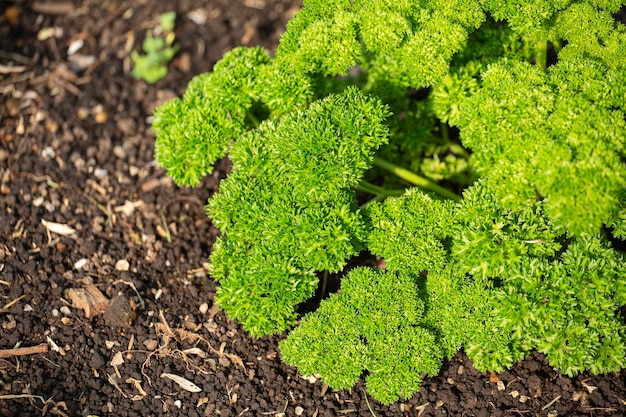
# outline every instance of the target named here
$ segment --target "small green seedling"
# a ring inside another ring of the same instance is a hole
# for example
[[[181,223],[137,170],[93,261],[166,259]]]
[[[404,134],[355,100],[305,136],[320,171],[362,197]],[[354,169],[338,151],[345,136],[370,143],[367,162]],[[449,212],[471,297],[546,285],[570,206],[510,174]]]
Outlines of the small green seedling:
[[[141,54],[134,50],[132,51],[131,56],[134,65],[132,74],[135,78],[142,79],[148,83],[152,84],[166,76],[168,71],[167,65],[178,50],[178,45],[173,45],[175,38],[174,28],[176,16],[176,12],[167,12],[160,15],[159,23],[160,35],[156,34],[159,30],[147,31],[142,47],[144,54]]]

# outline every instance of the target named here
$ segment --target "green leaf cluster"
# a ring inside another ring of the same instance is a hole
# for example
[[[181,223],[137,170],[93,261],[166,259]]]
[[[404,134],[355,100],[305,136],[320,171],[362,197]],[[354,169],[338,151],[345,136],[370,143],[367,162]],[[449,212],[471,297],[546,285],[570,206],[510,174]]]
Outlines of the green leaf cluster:
[[[209,215],[223,234],[216,243],[212,256],[212,274],[221,284],[217,294],[217,302],[231,317],[240,320],[250,334],[259,335],[279,332],[296,322],[296,306],[311,296],[317,284],[316,271],[337,272],[344,267],[346,259],[358,253],[365,237],[363,221],[357,209],[354,188],[370,165],[374,151],[387,140],[387,129],[382,123],[387,114],[386,108],[377,100],[365,96],[355,87],[339,95],[333,95],[312,104],[306,111],[293,113],[276,122],[269,120],[240,138],[231,148],[232,173],[220,186],[220,191],[210,202],[207,208]]]
[[[368,392],[383,403],[391,403],[400,398],[408,398],[420,388],[422,374],[433,376],[437,374],[441,364],[442,353],[434,333],[418,325],[422,318],[424,305],[419,293],[415,276],[398,274],[362,267],[351,271],[342,281],[342,293],[333,294],[313,313],[309,314],[280,346],[284,361],[297,367],[305,376],[318,373],[324,376],[326,382],[335,389],[348,388],[354,385],[365,371]]]
[[[486,321],[509,340],[494,345],[487,337],[480,335],[466,343],[466,352],[479,370],[502,370],[526,356],[533,348],[545,353],[551,365],[570,377],[587,369],[597,373],[607,373],[623,368],[626,351],[625,322],[620,310],[625,304],[625,256],[614,250],[602,235],[583,235],[567,239],[564,229],[550,221],[545,203],[537,202],[531,207],[510,211],[499,206],[489,185],[482,182],[467,192],[463,204],[458,210],[458,224],[454,227],[459,236],[452,248],[452,255],[457,261],[461,272],[489,282],[494,287],[488,300],[492,307]]]
[[[148,83],[152,84],[165,77],[168,72],[167,66],[178,50],[178,45],[173,45],[175,37],[174,30],[176,16],[175,12],[166,12],[160,16],[158,29],[164,34],[154,36],[153,31],[147,31],[142,45],[143,55],[133,49],[130,56],[133,63],[132,75],[136,78],[142,79]]]
[[[155,111],[156,158],[178,184],[195,187],[224,155],[232,160],[232,170],[207,205],[207,213],[221,233],[211,250],[211,274],[219,283],[216,303],[254,336],[280,333],[298,322],[297,306],[311,298],[322,275],[342,272],[350,258],[367,251],[378,258],[383,269],[356,267],[341,279],[341,292],[328,296],[281,344],[282,358],[305,374],[319,374],[332,388],[348,388],[364,375],[369,393],[386,404],[418,391],[423,376],[436,374],[442,361],[463,348],[479,370],[500,371],[523,359],[533,348],[544,353],[555,368],[568,375],[617,371],[625,366],[626,263],[621,248],[626,236],[626,28],[611,16],[625,4],[611,0],[472,1],[410,0],[387,2],[380,0],[310,0],[288,25],[274,58],[260,48],[234,48],[208,73],[194,77],[183,97],[167,102]]]
[[[626,185],[626,168],[621,160],[626,139],[626,125],[623,112],[587,99],[581,93],[559,90],[559,80],[552,84],[549,80],[552,70],[545,73],[537,67],[523,62],[492,64],[483,76],[481,89],[464,102],[465,110],[459,122],[463,143],[474,151],[472,158],[479,175],[494,179],[497,198],[504,206],[511,208],[533,204],[538,195],[546,200],[546,210],[553,219],[559,222],[572,234],[592,233],[601,227],[618,201],[621,191]],[[558,62],[553,68],[560,70]],[[505,181],[513,177],[517,181]]]
[[[176,98],[165,103],[154,112],[153,128],[158,135],[155,145],[155,157],[168,173],[179,185],[196,186],[204,176],[212,172],[213,165],[217,160],[225,155],[230,144],[245,131],[246,116],[256,95],[255,86],[255,76],[258,67],[266,65],[269,60],[268,54],[260,48],[230,50],[215,67],[213,72],[199,75],[193,78],[182,98]]]

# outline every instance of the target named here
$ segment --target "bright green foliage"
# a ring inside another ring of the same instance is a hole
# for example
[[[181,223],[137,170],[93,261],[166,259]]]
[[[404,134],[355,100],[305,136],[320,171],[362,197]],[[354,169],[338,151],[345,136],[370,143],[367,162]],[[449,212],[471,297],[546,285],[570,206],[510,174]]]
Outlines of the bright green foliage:
[[[527,256],[545,259],[555,257],[563,248],[562,238],[565,233],[564,229],[553,225],[546,217],[543,202],[535,202],[532,206],[519,208],[518,210],[507,210],[499,204],[494,191],[492,182],[481,180],[465,192],[462,206],[457,208],[454,229],[455,238],[452,253],[459,263],[458,267],[462,273],[470,274],[481,279],[491,279],[506,276],[512,273],[517,273],[521,262]]]
[[[418,189],[411,189],[399,198],[389,198],[382,204],[368,207],[371,225],[371,230],[368,240],[368,247],[373,253],[384,257],[388,271],[402,275],[413,275],[419,285],[419,292],[426,305],[426,315],[420,323],[435,333],[445,358],[449,358],[478,332],[485,327],[490,309],[487,303],[492,296],[491,290],[482,279],[476,281],[451,257],[452,243],[456,241],[456,227],[459,217],[450,201],[436,200]]]
[[[289,338],[280,343],[284,361],[296,366],[305,374],[320,373],[332,388],[348,388],[355,384],[365,369],[370,372],[366,379],[368,392],[383,403],[390,403],[400,398],[407,398],[419,389],[422,373],[433,376],[438,373],[442,355],[434,334],[426,329],[418,326],[423,314],[424,305],[419,295],[416,277],[366,268],[354,269],[342,280],[342,294],[334,294],[322,303],[319,309],[305,318],[299,327],[292,332]]]
[[[602,107],[578,94],[561,93],[547,80],[548,76],[538,68],[525,63],[493,64],[484,75],[481,90],[465,101],[464,115],[459,122],[463,143],[474,151],[473,160],[479,173],[493,180],[497,199],[508,209],[533,204],[538,195],[547,199],[546,210],[552,219],[565,227],[571,234],[592,233],[602,225],[617,202],[620,191],[626,186],[626,168],[621,160],[626,142],[626,123],[622,112]],[[513,177],[517,181],[505,181]]]
[[[464,0],[419,2],[407,1],[382,2],[341,0],[332,2],[324,1],[307,1],[303,10],[291,20],[279,46],[276,57],[280,64],[302,73],[319,72],[325,75],[345,74],[352,66],[361,65],[370,70],[370,81],[373,85],[384,84],[378,87],[380,91],[393,85],[403,88],[427,86],[444,76],[454,53],[459,51],[467,38],[468,30],[479,26],[485,17],[478,2]]]
[[[545,211],[543,202],[537,202],[531,207],[513,211],[503,209],[496,201],[488,183],[481,182],[467,191],[463,204],[459,207],[456,227],[459,238],[454,242],[452,253],[457,260],[461,273],[471,274],[483,281],[500,283],[488,297],[493,307],[485,321],[493,328],[500,329],[494,334],[509,335],[509,340],[501,339],[494,346],[488,334],[472,339],[465,349],[477,368],[485,370],[500,370],[521,359],[534,348],[547,354],[550,364],[568,376],[590,369],[597,373],[604,373],[623,368],[626,345],[624,318],[618,314],[625,301],[626,267],[623,256],[619,255],[598,236],[583,235],[572,239],[566,239],[562,228],[551,223]]]
[[[175,12],[168,12],[161,15],[159,27],[163,35],[155,36],[152,31],[147,31],[145,40],[142,45],[143,55],[134,50],[131,53],[131,59],[134,65],[132,75],[145,81],[152,84],[165,77],[168,71],[167,66],[178,50],[178,46],[173,44],[175,38],[174,29],[176,15]]]
[[[612,235],[617,239],[626,240],[626,190],[623,190],[619,203],[614,209],[606,224],[607,227],[611,228]]]
[[[213,73],[204,74],[194,77],[188,86],[184,96],[169,101],[158,108],[154,115],[153,128],[157,134],[157,140],[155,146],[155,157],[177,183],[186,186],[196,186],[201,178],[212,171],[212,164],[218,159],[224,156],[230,143],[245,131],[245,117],[257,95],[255,77],[259,66],[266,65],[270,58],[262,48],[245,49],[241,48],[230,52],[216,65]]]
[[[237,48],[225,55],[212,72],[194,78],[183,97],[162,105],[155,113],[156,159],[180,185],[197,185],[219,157],[230,156],[233,168],[209,203],[206,211],[221,233],[211,251],[211,274],[219,283],[216,303],[254,336],[280,333],[298,322],[297,307],[312,296],[321,276],[344,269],[349,258],[368,250],[385,269],[355,268],[342,278],[340,294],[332,294],[280,344],[284,359],[305,374],[319,374],[332,388],[349,388],[364,374],[369,394],[386,404],[409,396],[419,388],[423,376],[436,374],[442,361],[462,348],[479,370],[500,371],[521,360],[534,349],[544,352],[552,365],[565,374],[612,372],[626,367],[626,264],[622,250],[626,236],[626,28],[611,15],[626,4],[613,0],[483,0],[399,0],[310,0],[290,22],[273,59],[261,48]]]
[[[368,248],[374,253],[381,256],[385,259],[388,270],[400,273],[408,274],[441,269],[446,262],[447,256],[446,240],[451,237],[452,225],[453,205],[451,201],[436,201],[416,188],[406,192],[403,198],[388,199],[381,205],[371,205],[369,212],[372,224],[372,231],[369,236],[368,243]]]
[[[358,253],[365,235],[363,222],[357,210],[354,190],[364,171],[369,168],[373,152],[386,141],[387,130],[381,123],[387,114],[386,109],[377,101],[364,96],[359,90],[352,88],[341,94],[313,103],[305,112],[289,114],[277,123],[266,121],[235,143],[230,152],[233,163],[232,173],[221,185],[219,194],[210,201],[207,212],[224,236],[218,239],[212,255],[212,275],[221,282],[216,301],[230,316],[242,322],[249,333],[256,335],[280,332],[296,321],[296,306],[311,296],[317,284],[316,271],[340,271],[346,259]]]
[[[545,353],[550,364],[566,375],[572,376],[588,369],[597,374],[618,371],[626,365],[626,327],[623,317],[616,314],[626,301],[626,265],[624,257],[609,248],[596,236],[582,236],[570,245],[558,260],[524,259],[518,274],[512,274],[498,291],[495,315],[500,320],[503,330],[512,334],[513,343],[528,352],[533,348]]]

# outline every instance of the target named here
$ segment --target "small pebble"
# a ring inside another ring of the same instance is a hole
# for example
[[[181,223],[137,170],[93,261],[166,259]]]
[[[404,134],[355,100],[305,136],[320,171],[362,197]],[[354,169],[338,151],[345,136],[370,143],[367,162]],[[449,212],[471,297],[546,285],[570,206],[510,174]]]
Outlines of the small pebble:
[[[117,158],[121,159],[125,159],[127,155],[126,152],[123,147],[118,145],[113,148],[113,153]]]
[[[56,155],[54,150],[51,146],[47,146],[42,150],[41,155],[44,158],[54,158]]]
[[[96,113],[94,118],[96,123],[100,124],[105,123],[108,119],[108,114],[104,111],[100,111]]]
[[[199,310],[202,314],[206,314],[209,308],[208,303],[203,303],[199,306]]]
[[[298,406],[295,409],[295,413],[297,416],[301,416],[303,414],[304,410],[302,407]]]
[[[125,271],[123,272],[129,271],[129,268],[130,266],[128,261],[124,259],[119,259],[115,264],[115,269],[119,271]]]
[[[147,350],[152,351],[154,351],[158,346],[158,341],[153,339],[148,339],[143,342],[143,343]]]
[[[74,264],[74,268],[78,270],[82,269],[86,264],[87,264],[88,260],[84,258],[79,260]]]
[[[96,178],[101,178],[109,176],[108,175],[108,171],[105,169],[100,168],[96,168],[94,171],[94,176],[98,177]]]
[[[84,40],[79,38],[71,42],[69,46],[67,51],[67,55],[70,56],[74,54],[80,50],[83,46],[84,44]]]

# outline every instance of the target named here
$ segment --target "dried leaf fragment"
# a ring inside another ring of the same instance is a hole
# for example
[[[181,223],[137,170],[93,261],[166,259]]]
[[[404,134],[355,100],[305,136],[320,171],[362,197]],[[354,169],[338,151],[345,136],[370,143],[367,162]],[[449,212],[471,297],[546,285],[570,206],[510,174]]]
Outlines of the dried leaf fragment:
[[[585,382],[589,380],[582,380],[581,383],[582,386],[587,390],[589,394],[593,393],[597,388],[598,387],[590,385]]]
[[[48,336],[47,335],[46,339],[49,344],[51,349],[56,352],[62,355],[63,356],[65,356],[65,351],[61,348]]]
[[[191,348],[183,350],[182,352],[187,355],[196,355],[201,358],[207,358],[208,356],[206,352],[200,349],[201,348],[193,347],[195,348]]]
[[[135,389],[140,393],[136,396],[131,399],[135,402],[135,397],[140,397],[137,399],[141,399],[149,394],[142,388],[141,383],[141,381],[132,377],[125,380],[126,383],[132,384]]]
[[[123,356],[121,352],[117,352],[113,357],[110,362],[111,366],[118,366],[124,363],[124,361]]]
[[[104,313],[109,302],[109,301],[95,285],[91,284],[81,288],[72,288],[67,291],[67,295],[72,302],[72,307],[83,309],[87,318],[90,318]]]
[[[190,381],[180,376],[174,374],[168,373],[163,373],[159,376],[162,378],[166,378],[170,379],[178,384],[182,388],[187,391],[192,392],[200,392],[202,389]]]

